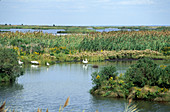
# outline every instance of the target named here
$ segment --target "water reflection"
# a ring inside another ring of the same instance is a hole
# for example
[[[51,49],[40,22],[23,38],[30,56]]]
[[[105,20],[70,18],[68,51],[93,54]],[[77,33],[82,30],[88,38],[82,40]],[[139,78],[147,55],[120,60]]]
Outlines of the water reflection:
[[[19,104],[23,97],[22,98],[23,92],[23,90],[24,88],[22,84],[14,83],[4,83],[0,84],[0,102],[6,101],[6,106],[7,104],[9,109],[14,109],[18,108],[20,104]]]
[[[99,112],[123,112],[125,110],[125,106],[127,103],[125,102],[128,102],[124,99],[120,98],[119,99],[115,98],[106,98],[99,96],[93,96],[91,99],[91,110],[96,111],[94,110],[99,110]],[[109,111],[108,109],[109,107]]]
[[[23,89],[23,85],[16,83],[1,83],[0,86],[0,95],[4,95],[3,96],[7,94],[5,94],[8,90],[9,94],[12,94],[12,92],[19,91]]]
[[[87,70],[88,69],[88,65],[87,64],[83,64],[83,69]]]
[[[31,65],[31,68],[38,68],[38,65]]]
[[[169,104],[168,103],[162,104],[164,103],[156,102],[146,101],[140,100],[142,101],[134,101],[136,105],[137,105],[140,110],[140,112],[168,112],[170,109]]]

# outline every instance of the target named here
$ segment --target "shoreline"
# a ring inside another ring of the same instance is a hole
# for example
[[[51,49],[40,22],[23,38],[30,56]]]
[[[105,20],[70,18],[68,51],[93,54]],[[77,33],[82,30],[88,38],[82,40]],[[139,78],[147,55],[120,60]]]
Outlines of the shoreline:
[[[151,90],[152,89],[156,86],[148,86],[150,87],[146,86],[148,87],[146,88],[150,88],[150,90],[147,90],[145,89],[146,87],[140,88],[141,90],[142,88],[143,93],[141,94],[146,94],[151,91],[151,93],[155,94],[156,93],[159,95],[155,97],[150,99],[144,98],[143,96],[137,97],[136,96],[139,91],[134,89],[135,87],[130,88],[129,90],[132,90],[127,96],[119,90],[120,92],[121,93],[117,92],[114,92],[110,90],[102,90],[102,87],[98,89],[94,90],[93,91],[93,87],[90,91],[90,95],[91,93],[92,95],[106,98],[115,98],[120,99],[118,98],[128,99],[132,99],[137,101],[140,100],[144,101],[159,102],[166,103],[170,104],[170,90],[169,90],[165,92],[164,91],[161,93],[157,93],[157,90]],[[136,88],[140,89],[138,87]],[[157,88],[161,89],[158,87],[157,87]]]

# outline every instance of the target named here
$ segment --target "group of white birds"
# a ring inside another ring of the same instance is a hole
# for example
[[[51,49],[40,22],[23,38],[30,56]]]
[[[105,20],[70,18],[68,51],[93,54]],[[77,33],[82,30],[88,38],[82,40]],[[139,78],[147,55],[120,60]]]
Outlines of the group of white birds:
[[[39,63],[38,61],[31,61],[31,64],[37,64],[35,65],[30,66],[32,67],[38,67],[36,65],[40,64]],[[85,64],[89,63],[88,62],[86,58],[84,61],[84,58],[82,62]],[[23,63],[23,62],[19,60],[18,62],[21,66]],[[49,66],[50,65],[47,61],[46,65]]]
[[[37,61],[31,61],[31,64],[35,64],[38,65],[40,63]],[[19,60],[18,62],[21,66],[23,63],[23,62]],[[46,65],[49,66],[50,65],[47,61]],[[34,67],[33,65],[32,67]]]

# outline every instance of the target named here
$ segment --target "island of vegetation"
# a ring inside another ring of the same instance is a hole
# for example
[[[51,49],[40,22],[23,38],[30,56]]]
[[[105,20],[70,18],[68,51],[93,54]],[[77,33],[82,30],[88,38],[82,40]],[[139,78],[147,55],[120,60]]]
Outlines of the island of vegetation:
[[[166,102],[170,102],[170,89],[169,91],[170,85],[170,65],[166,66],[167,65],[160,65],[160,66],[154,63],[152,59],[146,58],[144,58],[139,60],[138,59],[137,63],[129,67],[125,74],[118,74],[116,71],[116,67],[112,66],[104,67],[101,71],[92,73],[92,81],[94,85],[94,86],[90,91],[91,94],[95,95],[99,95],[104,97],[121,98],[125,98],[137,100],[137,99],[144,100],[157,101]]]

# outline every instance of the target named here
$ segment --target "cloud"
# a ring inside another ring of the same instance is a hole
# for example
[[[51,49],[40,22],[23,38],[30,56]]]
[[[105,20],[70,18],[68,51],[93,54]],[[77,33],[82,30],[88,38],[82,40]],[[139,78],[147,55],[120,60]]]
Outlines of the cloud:
[[[153,0],[123,0],[125,1],[120,1],[119,4],[124,5],[150,5],[155,3],[155,1]]]

